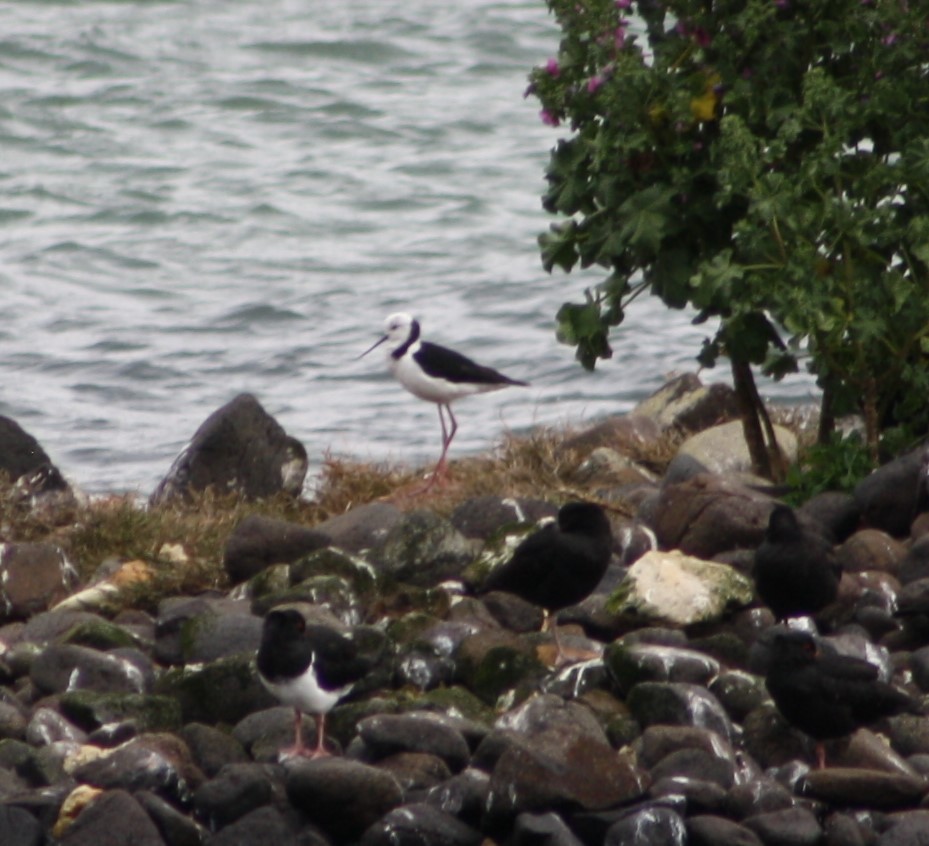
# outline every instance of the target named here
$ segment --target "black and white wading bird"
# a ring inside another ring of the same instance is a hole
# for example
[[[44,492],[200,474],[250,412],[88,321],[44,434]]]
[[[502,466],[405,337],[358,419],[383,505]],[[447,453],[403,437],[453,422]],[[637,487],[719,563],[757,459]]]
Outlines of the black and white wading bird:
[[[766,686],[777,708],[788,722],[815,740],[818,769],[825,766],[824,740],[843,737],[884,717],[905,712],[922,714],[919,703],[906,692],[880,680],[878,667],[868,661],[820,649],[811,633],[799,630],[786,630],[775,634],[771,643]]]
[[[778,504],[772,510],[764,539],[756,551],[753,569],[753,576],[758,596],[772,611],[778,620],[815,614],[836,599],[841,573],[841,566],[835,556],[832,543],[819,532],[801,525],[795,512],[789,506]]]
[[[283,756],[297,755],[312,758],[322,757],[330,754],[325,748],[325,716],[370,668],[370,664],[359,656],[355,644],[337,631],[322,625],[309,624],[297,609],[279,609],[270,611],[265,619],[257,659],[258,674],[263,685],[283,704],[293,707],[295,719],[295,745],[280,751]],[[304,744],[302,733],[302,713],[312,714],[316,724],[316,746],[312,748]]]
[[[601,507],[593,503],[572,502],[560,507],[556,523],[549,523],[523,540],[508,561],[491,571],[481,587],[481,592],[503,591],[515,594],[532,603],[541,606],[544,612],[543,632],[549,629],[551,613],[582,601],[594,590],[604,576],[612,556],[613,540],[609,519]],[[555,625],[553,629],[557,650],[557,664],[567,662]]]
[[[454,401],[470,395],[494,391],[510,386],[527,386],[526,382],[510,378],[489,367],[478,364],[456,351],[420,339],[421,330],[419,322],[407,313],[394,313],[385,320],[385,334],[359,357],[366,355],[382,344],[387,343],[387,364],[393,376],[414,396],[437,405],[442,431],[442,451],[429,482],[427,489],[445,474],[447,453],[458,427],[451,405]]]

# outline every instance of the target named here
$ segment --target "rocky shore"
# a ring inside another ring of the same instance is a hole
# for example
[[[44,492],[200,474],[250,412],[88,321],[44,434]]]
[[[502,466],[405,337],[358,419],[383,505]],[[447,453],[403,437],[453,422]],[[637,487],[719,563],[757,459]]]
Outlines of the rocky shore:
[[[80,579],[52,527],[41,541],[16,538],[6,514],[0,558],[0,843],[4,846],[253,846],[408,846],[759,846],[906,846],[929,843],[929,717],[906,713],[827,744],[828,767],[816,770],[813,742],[781,717],[764,687],[766,646],[776,621],[755,597],[750,568],[779,491],[751,476],[731,393],[688,376],[675,380],[629,415],[607,420],[564,441],[575,465],[571,487],[558,496],[511,496],[508,490],[464,498],[445,515],[430,508],[430,498],[397,492],[311,526],[252,513],[232,528],[220,549],[228,589],[165,597],[147,611],[132,600],[158,563],[141,559],[104,561],[93,579]],[[838,651],[876,663],[882,676],[921,698],[929,691],[929,532],[919,453],[876,470],[851,493],[826,492],[801,505],[798,512],[830,537],[843,568],[838,598],[815,622]],[[286,603],[351,635],[373,669],[329,715],[328,732],[338,747],[330,758],[280,760],[279,750],[292,740],[292,710],[278,705],[257,679],[254,659],[265,613]],[[542,610],[504,592],[476,595],[485,576],[541,518],[553,516],[563,500],[587,495],[609,508],[615,549],[606,577],[588,599],[557,614],[561,642],[579,660],[557,668],[552,634],[540,632]],[[207,420],[153,494],[150,507],[181,507],[190,489],[234,489],[247,498],[301,494],[307,451],[267,416],[256,399],[243,395]],[[11,420],[0,424],[0,464],[15,481],[8,507],[46,515],[50,528],[77,496],[35,441]],[[637,459],[646,444],[675,443],[660,474]],[[796,436],[786,427],[777,431],[788,457],[797,458]]]

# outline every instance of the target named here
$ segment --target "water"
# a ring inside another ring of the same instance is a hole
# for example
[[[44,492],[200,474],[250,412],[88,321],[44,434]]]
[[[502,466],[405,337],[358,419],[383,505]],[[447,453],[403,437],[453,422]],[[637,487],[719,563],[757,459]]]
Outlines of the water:
[[[553,336],[553,314],[601,274],[547,275],[541,268],[535,237],[551,223],[540,207],[545,162],[560,132],[540,124],[536,101],[523,98],[528,70],[556,52],[558,35],[542,0],[355,0],[347,4],[313,0],[128,2],[0,2],[0,287],[7,316],[0,331],[0,413],[14,418],[39,441],[69,479],[89,492],[149,492],[205,417],[240,391],[252,391],[285,428],[305,444],[317,468],[325,451],[362,459],[425,463],[437,457],[440,435],[434,407],[416,400],[390,380],[378,355],[355,360],[377,337],[388,312],[407,309],[422,318],[424,334],[533,385],[462,401],[453,456],[488,449],[506,431],[521,432],[537,424],[575,424],[628,409],[672,371],[689,370],[705,329],[651,301],[638,304],[614,340],[615,357],[589,375]],[[788,383],[780,393],[809,391]]]

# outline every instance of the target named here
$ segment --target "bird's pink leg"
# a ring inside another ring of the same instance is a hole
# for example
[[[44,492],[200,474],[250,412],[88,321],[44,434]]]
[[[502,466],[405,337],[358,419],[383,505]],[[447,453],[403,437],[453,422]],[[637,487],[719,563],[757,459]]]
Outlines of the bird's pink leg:
[[[295,717],[295,740],[293,746],[281,750],[281,756],[286,757],[298,756],[313,759],[331,755],[324,747],[324,737],[325,715],[316,715],[317,743],[315,748],[306,747],[303,737],[302,724],[302,712],[295,707],[294,711]]]

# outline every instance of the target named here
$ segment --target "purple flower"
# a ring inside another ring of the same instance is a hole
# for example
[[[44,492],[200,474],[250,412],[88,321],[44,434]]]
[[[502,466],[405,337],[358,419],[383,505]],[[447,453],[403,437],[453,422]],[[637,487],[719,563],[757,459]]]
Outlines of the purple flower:
[[[631,8],[631,0],[616,0],[615,4],[617,8],[625,10]]]
[[[885,46],[891,46],[896,43],[898,39],[898,35],[895,33],[890,33],[881,39],[881,43]]]
[[[546,70],[551,76],[556,77],[560,74],[560,68],[557,59],[553,58],[548,58],[545,68]]]
[[[560,124],[559,118],[547,109],[542,109],[539,114],[541,121],[548,126],[556,127]]]
[[[603,76],[598,74],[590,78],[587,83],[587,91],[591,94],[595,93],[603,84],[605,80]]]
[[[784,10],[789,8],[790,4],[789,0],[774,0],[774,4],[776,8]]]
[[[624,19],[619,22],[619,24],[614,33],[614,42],[616,49],[620,49],[624,46],[626,34],[626,28],[629,22]]]

